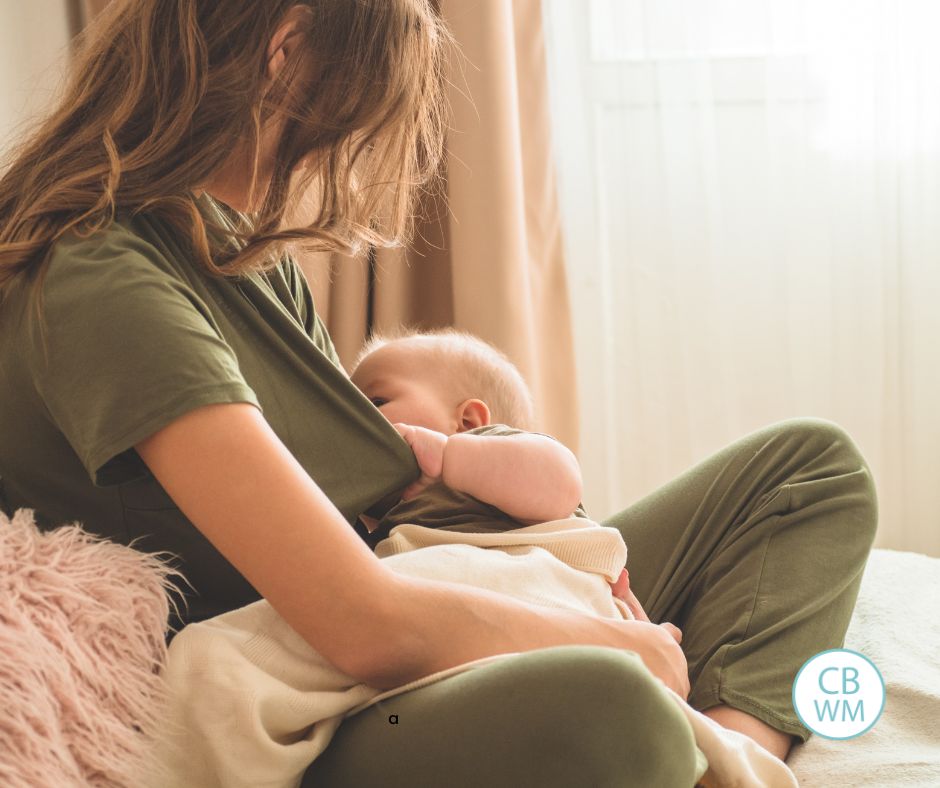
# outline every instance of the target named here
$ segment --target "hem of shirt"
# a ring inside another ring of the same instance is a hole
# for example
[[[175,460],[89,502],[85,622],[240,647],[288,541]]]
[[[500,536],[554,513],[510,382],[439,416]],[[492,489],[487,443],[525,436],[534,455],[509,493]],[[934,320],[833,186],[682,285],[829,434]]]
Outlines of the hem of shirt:
[[[247,384],[235,382],[183,392],[173,400],[169,406],[162,406],[160,410],[152,413],[116,438],[90,451],[85,460],[86,469],[89,470],[93,483],[97,484],[99,472],[109,461],[186,413],[204,405],[243,402],[256,406],[263,414],[263,410],[255,393]]]

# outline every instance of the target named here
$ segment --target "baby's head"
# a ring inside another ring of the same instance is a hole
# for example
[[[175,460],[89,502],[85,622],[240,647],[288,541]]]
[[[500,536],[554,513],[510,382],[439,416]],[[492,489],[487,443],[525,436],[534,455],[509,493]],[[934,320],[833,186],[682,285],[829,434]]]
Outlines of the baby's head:
[[[351,380],[380,410],[390,422],[426,427],[449,435],[497,422],[523,430],[532,430],[534,421],[532,396],[521,374],[502,352],[475,336],[451,328],[425,332],[407,331],[391,335],[373,335],[361,351],[352,369]]]

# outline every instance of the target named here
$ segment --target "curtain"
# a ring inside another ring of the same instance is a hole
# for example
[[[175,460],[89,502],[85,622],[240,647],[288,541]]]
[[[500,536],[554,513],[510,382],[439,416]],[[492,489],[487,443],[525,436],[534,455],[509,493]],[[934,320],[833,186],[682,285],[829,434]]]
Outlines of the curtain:
[[[881,505],[877,546],[940,554],[940,310],[940,221],[940,51],[935,44],[940,8],[927,0],[594,0],[544,0],[553,120],[581,381],[586,497],[602,514],[621,508],[745,433],[777,420],[811,415],[837,422],[853,437],[872,467]]]
[[[68,69],[69,42],[81,25],[78,0],[73,0],[63,8],[62,0],[32,0],[28,3],[0,2],[0,170],[8,164],[7,157],[26,132],[42,118],[62,88],[63,76]]]
[[[521,370],[534,393],[538,429],[549,432],[577,452],[578,446],[578,410],[572,330],[549,131],[550,123],[540,0],[440,0],[441,12],[456,37],[461,53],[450,65],[452,121],[448,142],[446,204],[426,201],[420,208],[416,240],[406,249],[374,251],[357,259],[339,255],[304,254],[299,260],[344,365],[351,364],[370,329],[389,330],[402,323],[424,328],[451,326],[476,334],[503,350]],[[89,18],[109,0],[84,0]]]
[[[78,2],[81,4],[83,12],[83,17],[86,22],[91,19],[108,4],[111,0],[69,0],[72,2]]]
[[[442,0],[441,10],[463,53],[450,64],[451,130],[448,141],[446,203],[422,204],[416,242],[408,250],[378,250],[373,259],[313,256],[301,261],[344,364],[352,362],[371,326],[384,331],[402,322],[425,327],[452,325],[477,335],[502,349],[520,369],[533,391],[539,429],[549,432],[577,452],[579,428],[573,338],[551,146],[542,19],[539,0]]]

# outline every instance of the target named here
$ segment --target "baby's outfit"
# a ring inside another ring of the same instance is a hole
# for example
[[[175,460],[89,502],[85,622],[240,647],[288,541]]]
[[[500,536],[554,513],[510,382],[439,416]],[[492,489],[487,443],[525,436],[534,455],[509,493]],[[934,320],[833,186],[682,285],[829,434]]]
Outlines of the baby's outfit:
[[[452,489],[441,482],[429,486],[411,500],[397,502],[382,515],[375,530],[370,533],[361,522],[357,522],[356,531],[373,550],[396,526],[406,524],[418,525],[428,528],[465,533],[496,533],[521,528],[524,524],[511,517],[501,510],[466,493]],[[500,424],[492,424],[468,430],[465,434],[499,436],[508,436],[522,433],[526,431]],[[589,519],[580,503],[571,516]]]

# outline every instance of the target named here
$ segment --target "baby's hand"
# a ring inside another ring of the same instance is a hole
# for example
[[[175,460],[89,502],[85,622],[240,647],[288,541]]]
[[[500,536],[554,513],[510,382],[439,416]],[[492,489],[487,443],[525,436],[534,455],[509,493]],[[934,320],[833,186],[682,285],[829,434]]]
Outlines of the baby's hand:
[[[616,582],[611,584],[612,594],[626,604],[637,620],[650,622],[650,620],[630,588],[629,583],[629,575],[625,567]]]
[[[411,446],[422,473],[421,477],[403,490],[402,499],[406,501],[414,497],[429,485],[441,481],[442,475],[444,450],[448,439],[445,434],[425,428],[401,423],[395,423],[394,427]]]

